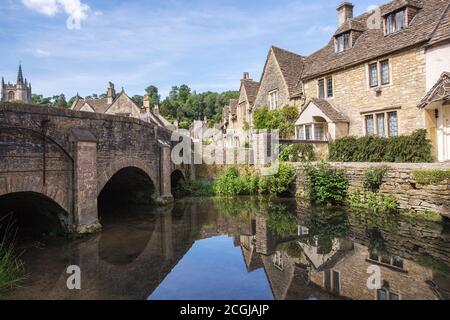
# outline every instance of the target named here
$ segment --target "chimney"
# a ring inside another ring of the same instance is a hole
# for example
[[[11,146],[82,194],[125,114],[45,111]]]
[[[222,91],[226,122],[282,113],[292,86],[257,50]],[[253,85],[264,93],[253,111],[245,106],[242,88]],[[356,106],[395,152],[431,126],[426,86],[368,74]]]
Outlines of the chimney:
[[[249,73],[248,72],[244,72],[243,75],[243,80],[249,80],[250,78]]]
[[[111,82],[109,82],[109,86],[107,92],[107,102],[110,106],[112,104],[116,96],[116,93],[114,88],[114,84]]]
[[[354,6],[352,3],[348,2],[344,2],[337,8],[339,20],[339,26],[341,26],[348,20],[352,18],[353,18],[353,10]]]
[[[143,105],[146,111],[150,111],[150,100],[148,95],[144,95],[143,100]]]
[[[159,105],[156,104],[155,106],[154,104],[153,113],[158,116],[160,114],[159,109]]]

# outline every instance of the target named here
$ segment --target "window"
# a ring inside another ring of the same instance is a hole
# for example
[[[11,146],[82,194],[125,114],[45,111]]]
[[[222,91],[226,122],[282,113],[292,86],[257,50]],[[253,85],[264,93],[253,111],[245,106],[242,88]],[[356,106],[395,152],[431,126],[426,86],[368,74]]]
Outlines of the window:
[[[369,65],[369,77],[370,87],[377,87],[378,85],[378,72],[377,63],[372,63],[374,64]]]
[[[273,262],[276,267],[281,270],[285,269],[284,268],[284,266],[281,252],[279,252],[277,251],[273,257]]]
[[[398,123],[397,112],[389,112],[388,115],[388,133],[390,137],[393,137],[398,136]]]
[[[318,82],[318,95],[320,99],[321,97],[321,99],[325,98],[325,92],[324,83],[325,85],[324,79],[320,79]]]
[[[393,256],[385,255],[379,256],[376,252],[372,252],[369,257],[369,260],[373,262],[388,266],[392,266],[399,269],[404,269],[404,261],[402,257],[398,256]]]
[[[337,52],[342,52],[346,50],[351,48],[350,39],[350,33],[344,33],[336,38],[337,48]]]
[[[390,14],[385,18],[385,33],[386,35],[399,31],[403,30],[406,27],[405,10],[400,10],[400,11]]]
[[[393,300],[391,301],[397,300],[395,301],[400,300],[400,296],[397,294],[386,289],[379,289],[377,292],[377,299],[380,300]]]
[[[374,135],[374,119],[373,115],[369,115],[365,117],[366,134],[367,136]]]
[[[384,85],[389,84],[390,82],[389,62],[388,60],[383,60],[385,61],[380,62],[381,76],[381,84]]]
[[[331,272],[330,270],[326,270],[325,272],[324,270],[324,286],[327,291],[333,292],[339,294],[340,292],[340,276],[339,272],[335,271]]]
[[[377,132],[378,136],[383,137],[385,137],[385,114],[383,113],[381,114],[377,114]]]
[[[305,135],[304,126],[298,126],[297,129],[297,136],[299,140],[305,140]]]
[[[15,100],[15,95],[13,91],[10,91],[8,94],[8,100],[11,101]]]
[[[305,125],[305,140],[313,140],[312,131],[312,125]]]
[[[332,78],[328,78],[327,81],[327,97],[329,98],[333,97],[333,80]]]
[[[278,90],[276,90],[269,93],[269,106],[271,110],[277,109],[278,107]]]
[[[321,141],[325,140],[324,139],[324,125],[322,124],[315,124],[314,127],[314,140]]]
[[[333,290],[335,293],[339,293],[340,291],[340,281],[339,276],[340,276],[339,272],[333,271]]]

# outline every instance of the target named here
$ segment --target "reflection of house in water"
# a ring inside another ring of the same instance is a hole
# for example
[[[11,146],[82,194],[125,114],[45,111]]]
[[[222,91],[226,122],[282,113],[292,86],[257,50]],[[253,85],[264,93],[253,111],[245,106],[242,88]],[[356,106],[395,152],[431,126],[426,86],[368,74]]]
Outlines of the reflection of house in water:
[[[259,215],[256,219],[256,230],[251,234],[245,234],[240,237],[243,254],[249,273],[260,267],[264,269],[274,295],[275,299],[344,299],[367,300],[433,300],[444,297],[435,288],[433,281],[435,276],[431,270],[411,260],[407,260],[395,254],[378,255],[369,251],[368,244],[354,242],[346,239],[333,239],[330,246],[321,246],[317,238],[307,242],[303,236],[308,234],[308,227],[299,226],[299,237],[297,241],[285,242],[281,241],[272,234],[267,225],[267,221]],[[367,282],[370,276],[367,269],[371,266],[378,266],[381,271],[381,278],[382,288],[378,290],[374,289],[370,290],[367,286]],[[447,284],[449,279],[444,279]]]

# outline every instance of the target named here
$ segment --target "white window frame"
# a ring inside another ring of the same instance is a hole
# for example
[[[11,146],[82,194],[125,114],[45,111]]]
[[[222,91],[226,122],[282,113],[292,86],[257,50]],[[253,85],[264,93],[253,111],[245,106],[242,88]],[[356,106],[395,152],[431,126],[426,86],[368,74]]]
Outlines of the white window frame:
[[[325,127],[327,123],[325,122],[317,122],[315,123],[307,123],[299,125],[296,126],[296,130],[297,140],[306,141],[327,141],[328,139],[326,129]],[[322,126],[323,130],[323,139],[319,140],[317,139],[316,134],[316,126]],[[307,125],[311,127],[311,139],[307,139],[306,136],[306,129]],[[300,133],[299,135],[300,130],[303,134],[303,139],[300,138]]]
[[[276,110],[278,107],[279,97],[279,93],[278,89],[277,89],[269,92],[268,98],[269,102],[269,110]]]

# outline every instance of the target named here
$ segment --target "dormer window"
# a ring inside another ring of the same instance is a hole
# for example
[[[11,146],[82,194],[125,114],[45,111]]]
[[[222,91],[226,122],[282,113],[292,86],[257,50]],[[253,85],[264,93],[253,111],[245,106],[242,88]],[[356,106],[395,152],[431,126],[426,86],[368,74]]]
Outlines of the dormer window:
[[[348,33],[344,33],[336,37],[336,48],[337,52],[342,52],[351,48],[350,33],[351,32],[346,32]]]
[[[403,30],[406,26],[406,18],[405,9],[398,11],[390,14],[385,17],[385,33],[386,35],[399,31]]]

